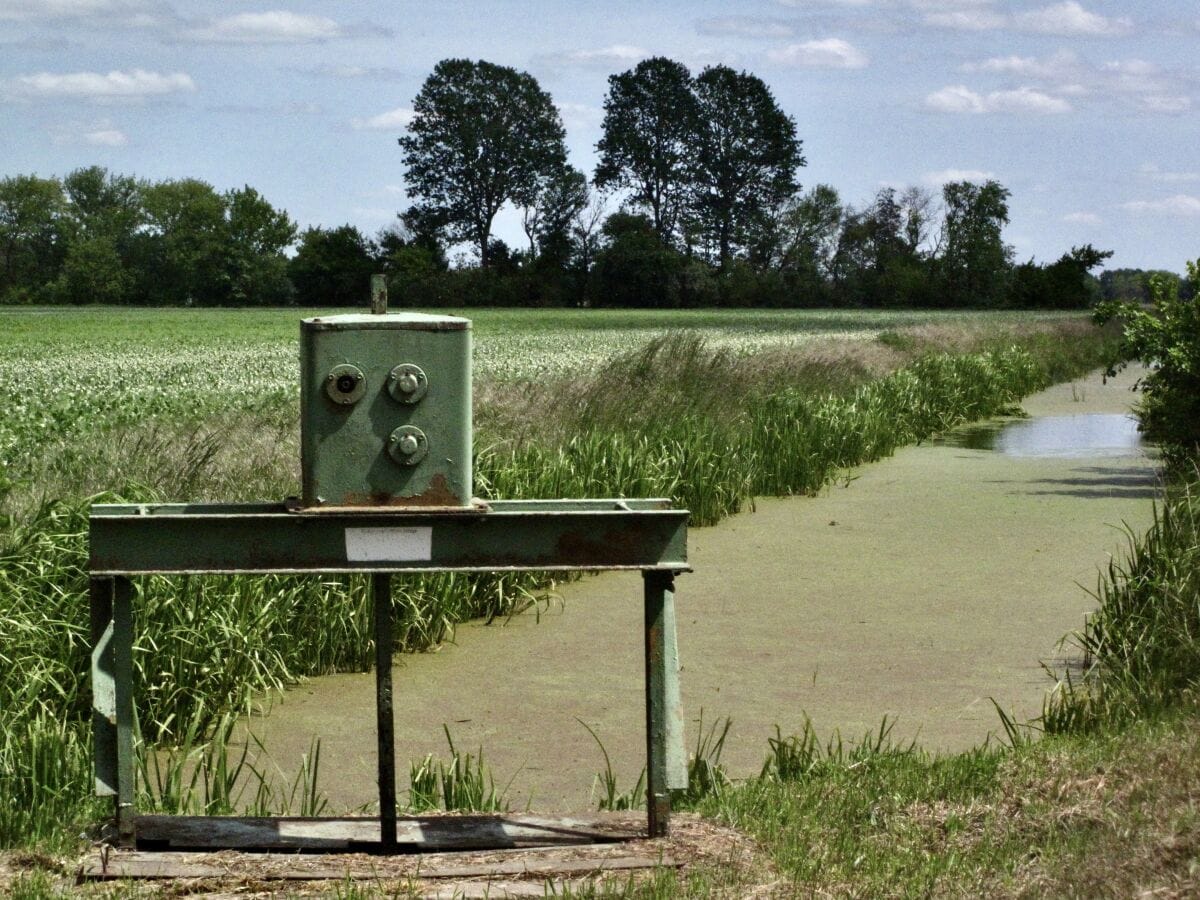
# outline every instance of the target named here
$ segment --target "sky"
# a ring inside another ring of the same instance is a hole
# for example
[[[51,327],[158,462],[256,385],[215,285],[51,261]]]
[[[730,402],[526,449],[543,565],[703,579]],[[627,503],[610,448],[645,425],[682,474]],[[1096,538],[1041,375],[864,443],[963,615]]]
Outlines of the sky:
[[[846,202],[864,207],[882,187],[917,185],[938,192],[945,181],[995,179],[1012,191],[1006,236],[1019,261],[1049,262],[1084,242],[1115,253],[1107,267],[1183,269],[1185,260],[1200,257],[1200,8],[1196,0],[1151,0],[1138,4],[1100,0],[686,0],[436,2],[171,2],[167,0],[0,0],[0,175],[60,176],[88,164],[153,181],[194,176],[224,190],[250,185],[304,226],[352,224],[373,236],[408,205],[398,139],[411,117],[411,103],[436,62],[447,57],[482,59],[530,72],[552,96],[563,117],[571,163],[591,176],[609,76],[657,54],[682,61],[697,75],[706,65],[725,64],[760,76],[796,125],[808,165],[799,172],[802,185],[832,184]],[[496,233],[514,246],[525,243],[516,213],[507,211],[498,219]]]

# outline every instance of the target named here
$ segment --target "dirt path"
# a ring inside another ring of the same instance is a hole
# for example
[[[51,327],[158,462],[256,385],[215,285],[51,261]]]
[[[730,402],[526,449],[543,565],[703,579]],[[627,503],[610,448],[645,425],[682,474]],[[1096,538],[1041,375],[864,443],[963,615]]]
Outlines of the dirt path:
[[[859,470],[818,497],[759,501],[757,511],[691,533],[689,554],[696,571],[677,581],[683,694],[690,744],[694,745],[701,709],[706,723],[727,715],[733,722],[723,760],[735,777],[757,772],[776,724],[786,735],[800,729],[807,711],[820,733],[857,737],[889,717],[897,739],[916,739],[930,749],[958,750],[982,741],[1000,725],[990,697],[1023,719],[1037,715],[1049,681],[1040,664],[1056,657],[1059,638],[1084,622],[1099,567],[1124,546],[1122,522],[1139,531],[1149,522],[1155,481],[1153,462],[1138,454],[1014,458],[997,452],[924,445]],[[585,807],[601,753],[576,716],[602,738],[625,790],[644,763],[640,582],[638,575],[609,574],[561,587],[561,601],[539,617],[524,615],[503,626],[464,625],[440,652],[399,658],[394,675],[397,748],[402,783],[407,761],[431,752],[445,756],[444,722],[462,750],[481,747],[500,785],[511,779],[515,805],[550,811]],[[293,772],[313,733],[322,736],[321,782],[335,810],[371,803],[375,791],[373,675],[325,677],[296,689],[256,729],[285,771]],[[1032,396],[1023,406],[1034,417],[1126,411],[1132,375],[1102,385],[1097,377]]]

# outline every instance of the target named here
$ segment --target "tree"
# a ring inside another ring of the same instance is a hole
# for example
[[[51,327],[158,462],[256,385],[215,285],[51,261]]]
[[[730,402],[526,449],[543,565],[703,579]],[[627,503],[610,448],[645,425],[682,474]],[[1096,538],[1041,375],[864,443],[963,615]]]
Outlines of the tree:
[[[438,268],[443,270],[447,268],[446,250],[441,239],[446,227],[445,219],[435,210],[416,205],[399,214],[400,223],[407,236],[407,243],[424,249]]]
[[[570,227],[575,214],[588,204],[589,192],[585,174],[566,165],[562,170],[544,175],[538,179],[536,192],[531,202],[523,208],[522,225],[530,244],[530,257],[536,260],[540,254],[561,267],[565,264],[570,254]]]
[[[1106,301],[1097,307],[1096,320],[1102,324],[1113,319],[1121,320],[1124,327],[1119,359],[1139,359],[1152,369],[1137,382],[1145,397],[1138,410],[1143,431],[1152,439],[1163,443],[1168,462],[1176,464],[1195,459],[1200,452],[1200,290],[1200,262],[1187,262],[1188,281],[1193,292],[1190,300],[1182,297],[1178,278],[1156,273],[1150,279],[1152,312],[1130,302]]]
[[[538,179],[561,170],[566,162],[563,125],[550,97],[530,74],[481,60],[447,59],[438,63],[414,100],[414,119],[398,142],[403,151],[409,195],[422,199],[432,215],[441,216],[452,240],[472,242],[477,248],[482,268],[488,266],[492,220],[507,201],[527,206],[537,192]]]
[[[369,297],[370,277],[376,266],[373,249],[369,241],[352,225],[344,225],[335,229],[309,228],[302,233],[296,254],[289,263],[288,272],[296,291],[296,302],[303,306],[365,306]]]
[[[143,283],[139,289],[139,299],[149,303],[211,306],[227,304],[231,295],[230,264],[230,240],[225,198],[207,183],[196,179],[183,179],[157,183],[144,189],[144,198],[148,228],[139,234],[140,273]]]
[[[774,263],[778,269],[811,273],[821,279],[830,273],[844,211],[840,198],[835,188],[825,184],[818,184],[804,194],[794,196],[785,204],[778,217],[779,237]]]
[[[721,65],[706,68],[694,82],[699,108],[699,126],[692,167],[692,207],[723,271],[737,247],[746,245],[754,230],[762,228],[767,214],[797,190],[796,170],[805,164],[794,121],[779,108],[765,82],[753,75]]]
[[[918,186],[909,186],[902,191],[898,200],[903,223],[903,238],[909,252],[915,255],[929,239],[934,207],[934,198],[931,192]]]
[[[596,147],[599,157],[593,183],[599,188],[625,188],[631,192],[630,203],[649,211],[654,231],[664,244],[672,243],[691,180],[689,164],[694,153],[699,111],[690,73],[683,64],[660,56],[641,61],[634,69],[609,77],[609,91],[604,101],[603,136]]]
[[[110,304],[127,304],[135,286],[133,254],[136,246],[138,231],[146,222],[143,192],[145,185],[132,177],[112,174],[99,165],[73,170],[62,182],[68,202],[68,218],[71,224],[71,234],[61,277],[55,282],[55,292],[61,301],[75,303],[92,302]]]
[[[678,306],[678,276],[682,267],[683,258],[661,240],[649,219],[642,215],[616,212],[607,219],[601,231],[608,242],[598,255],[595,268],[598,287],[597,305],[617,307],[645,307],[668,308]]]
[[[55,179],[43,179],[36,176],[17,176],[0,179],[0,300],[17,293],[28,299],[56,276],[61,266],[67,244],[64,218],[65,202],[61,183]]]
[[[108,238],[122,250],[126,247],[134,234],[146,221],[143,196],[144,185],[133,177],[111,174],[104,167],[93,166],[74,170],[62,182],[69,204],[70,216],[76,228],[76,236]]]
[[[590,194],[587,204],[576,211],[572,219],[570,233],[577,252],[577,267],[585,277],[590,272],[602,237],[601,227],[607,213],[608,197],[594,190]]]
[[[945,212],[942,240],[943,252],[939,262],[941,301],[946,306],[996,306],[1003,300],[1006,290],[1006,276],[1011,266],[1012,249],[1002,242],[1002,227],[1009,222],[1007,202],[1011,192],[995,181],[990,179],[981,185],[966,181],[947,183],[943,189]]]
[[[55,281],[53,293],[58,301],[78,304],[89,303],[119,305],[128,303],[129,295],[134,283],[133,275],[124,263],[113,240],[105,234],[77,239],[71,243],[59,278]]]
[[[287,261],[283,251],[296,240],[297,227],[284,210],[277,210],[254,189],[247,185],[240,190],[229,190],[224,196],[227,211],[228,231],[230,242],[230,300],[237,305],[284,305],[292,300],[292,288],[287,277]]]

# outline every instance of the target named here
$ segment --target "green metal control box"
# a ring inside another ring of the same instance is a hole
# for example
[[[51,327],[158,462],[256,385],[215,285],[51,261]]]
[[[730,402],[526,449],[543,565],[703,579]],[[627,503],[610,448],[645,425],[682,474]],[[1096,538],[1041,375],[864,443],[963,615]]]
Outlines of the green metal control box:
[[[302,506],[306,508],[417,507],[452,508],[470,506],[472,493],[471,324],[467,318],[405,313],[343,315],[305,319],[300,324]]]

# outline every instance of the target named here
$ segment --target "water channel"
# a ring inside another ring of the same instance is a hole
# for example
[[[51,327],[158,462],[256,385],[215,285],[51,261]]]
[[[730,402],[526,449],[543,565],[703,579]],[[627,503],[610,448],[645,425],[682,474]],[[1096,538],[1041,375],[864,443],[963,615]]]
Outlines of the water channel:
[[[1142,448],[1130,410],[1135,372],[1103,383],[1098,376],[1027,398],[1028,417],[973,427],[856,470],[815,498],[760,499],[756,511],[692,533],[689,551],[695,572],[678,579],[678,601],[683,693],[690,744],[695,744],[700,721],[732,720],[723,760],[734,777],[758,772],[777,724],[784,735],[799,731],[807,714],[822,735],[860,736],[888,718],[896,741],[915,740],[931,750],[958,750],[977,744],[1000,729],[993,701],[1022,720],[1036,715],[1051,681],[1041,666],[1062,660],[1061,637],[1083,625],[1099,569],[1125,546],[1125,526],[1140,532],[1149,521],[1157,488],[1155,460]],[[491,626],[468,622],[438,652],[397,657],[394,674],[398,767],[404,783],[408,761],[446,752],[443,724],[449,727],[459,748],[482,753],[516,808],[567,810],[594,807],[588,796],[603,759],[584,722],[603,740],[623,790],[631,787],[644,761],[640,578],[615,572],[560,586],[546,609]],[[375,790],[373,675],[321,677],[292,689],[253,728],[284,772],[295,772],[314,735],[322,738],[321,782],[332,812],[371,805]]]

